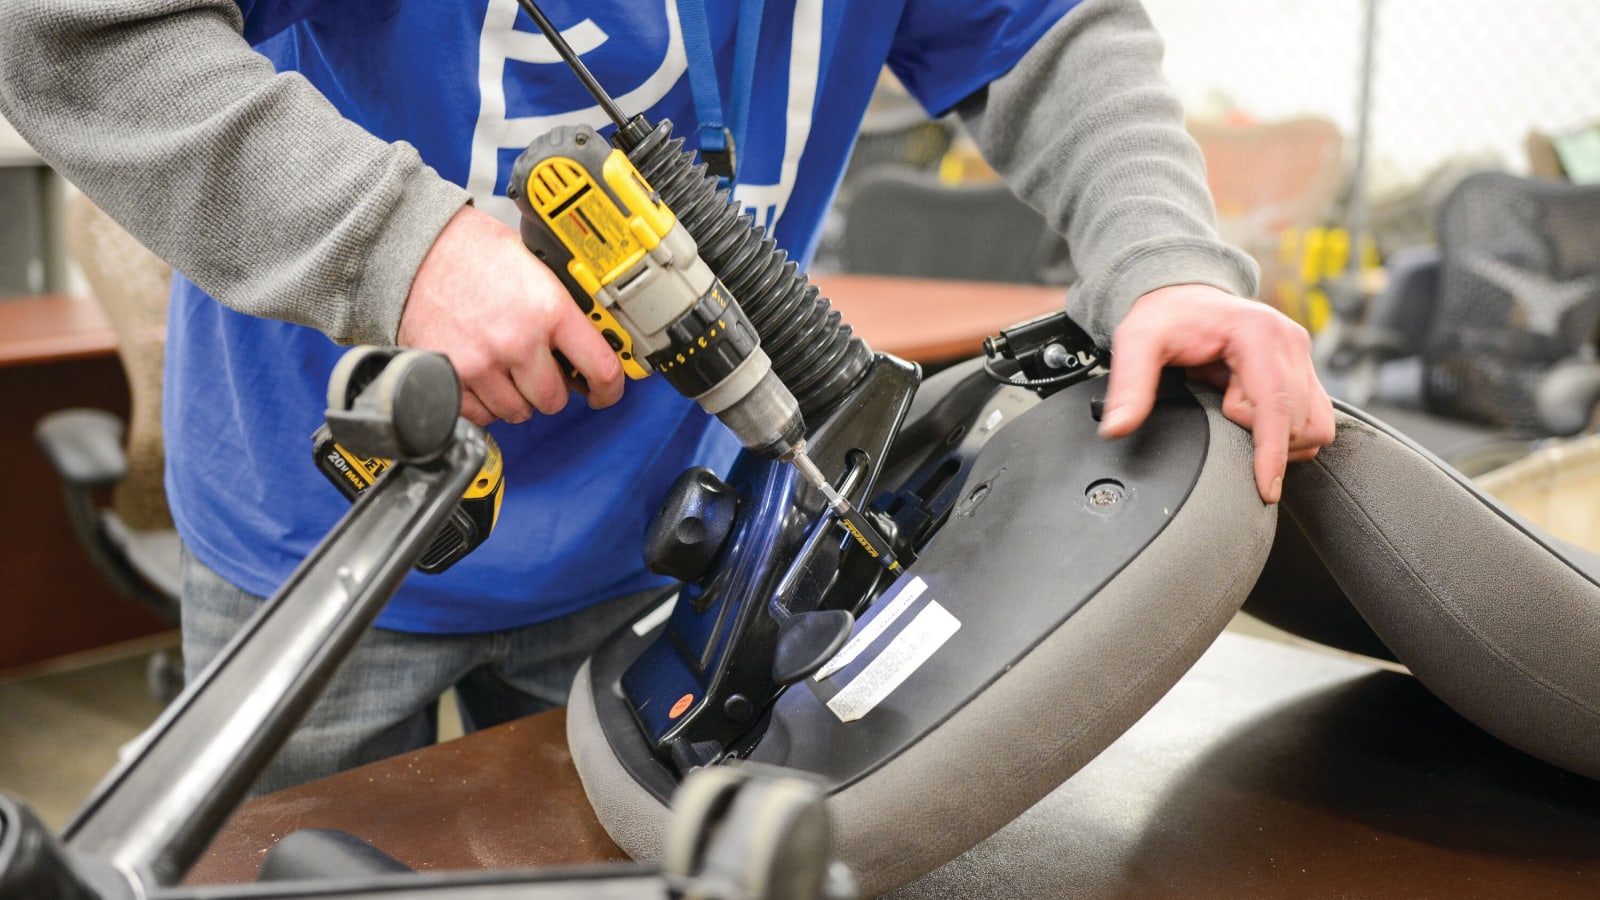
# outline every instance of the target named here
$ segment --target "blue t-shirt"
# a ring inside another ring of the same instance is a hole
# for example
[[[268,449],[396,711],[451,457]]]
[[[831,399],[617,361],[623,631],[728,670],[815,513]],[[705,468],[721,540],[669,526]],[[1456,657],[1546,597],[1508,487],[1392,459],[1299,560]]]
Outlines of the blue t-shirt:
[[[729,432],[658,378],[628,383],[620,404],[597,412],[575,402],[558,415],[489,428],[505,454],[506,497],[495,533],[471,555],[440,576],[412,573],[377,623],[393,629],[438,633],[477,632],[523,626],[661,582],[643,567],[641,536],[671,481],[689,465],[726,469],[738,447]],[[513,0],[402,3],[397,0],[241,0],[247,38],[281,70],[300,71],[346,116],[384,140],[410,142],[443,177],[467,187],[480,207],[513,224],[517,214],[504,194],[513,160],[534,137],[561,123],[608,124],[603,113]],[[181,536],[201,561],[249,592],[271,595],[350,505],[313,465],[309,436],[322,419],[328,375],[343,349],[310,328],[233,313],[180,277],[174,284],[169,324],[165,408],[169,493]],[[1008,69],[1076,0],[776,0],[765,4],[736,196],[794,257],[807,261],[880,71],[885,62],[930,111],[942,112]],[[681,21],[674,0],[628,3],[548,0],[540,5],[625,112],[671,122],[693,145],[695,118]],[[722,97],[731,96],[738,0],[708,0],[705,5]]]

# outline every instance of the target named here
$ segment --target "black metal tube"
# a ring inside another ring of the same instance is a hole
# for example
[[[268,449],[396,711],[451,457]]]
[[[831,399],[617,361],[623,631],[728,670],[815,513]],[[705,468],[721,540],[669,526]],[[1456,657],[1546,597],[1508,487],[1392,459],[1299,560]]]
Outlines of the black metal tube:
[[[585,88],[619,129],[625,129],[628,124],[626,115],[608,94],[533,0],[518,0],[520,6],[533,20],[557,52],[575,73]]]
[[[787,255],[739,206],[684,146],[682,138],[672,138],[670,121],[664,120],[627,153],[633,163],[695,239],[702,257],[733,295],[754,326],[780,380],[796,397],[807,418],[833,405],[862,378],[874,360],[870,348],[857,336]]]
[[[465,871],[409,873],[351,879],[322,879],[297,882],[264,882],[236,885],[188,885],[152,891],[146,900],[363,900],[670,900],[684,896],[674,881],[653,868],[621,863],[545,870]]]
[[[454,442],[440,462],[427,467],[396,465],[366,493],[188,690],[163,713],[134,754],[107,777],[63,833],[65,845],[74,852],[100,857],[147,886],[175,883],[188,869],[318,695],[325,682],[384,605],[453,509],[486,458],[487,444],[482,430],[458,419]]]

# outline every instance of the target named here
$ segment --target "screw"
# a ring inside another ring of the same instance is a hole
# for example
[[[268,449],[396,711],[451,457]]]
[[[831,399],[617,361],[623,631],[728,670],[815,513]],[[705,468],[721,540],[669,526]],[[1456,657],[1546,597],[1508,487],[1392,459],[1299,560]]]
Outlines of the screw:
[[[1115,480],[1107,479],[1092,483],[1086,491],[1086,498],[1091,507],[1104,508],[1119,504],[1125,497],[1125,488]]]

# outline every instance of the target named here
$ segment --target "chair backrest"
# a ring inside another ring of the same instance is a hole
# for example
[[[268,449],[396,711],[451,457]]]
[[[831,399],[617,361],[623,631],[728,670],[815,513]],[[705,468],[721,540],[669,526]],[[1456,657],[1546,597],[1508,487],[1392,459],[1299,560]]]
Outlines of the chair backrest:
[[[164,449],[161,430],[161,393],[167,311],[171,269],[81,194],[74,194],[66,203],[65,234],[68,249],[80,267],[97,302],[101,305],[118,339],[118,352],[130,386],[131,408],[126,440],[128,473],[113,493],[112,504],[120,519],[130,528],[144,530],[172,527],[163,485]]]
[[[1437,216],[1441,264],[1436,310],[1424,346],[1424,396],[1433,412],[1533,434],[1540,430],[1534,397],[1538,384],[1555,363],[1591,352],[1591,341],[1600,318],[1600,185],[1579,185],[1500,172],[1479,172],[1465,178],[1444,201]]]
[[[1219,225],[1224,237],[1241,244],[1267,240],[1275,248],[1280,231],[1286,227],[1309,227],[1325,223],[1340,182],[1343,135],[1332,121],[1318,117],[1299,117],[1279,121],[1241,124],[1192,120],[1185,125],[1200,147],[1207,165],[1207,181],[1219,213]]]
[[[846,214],[840,250],[841,267],[847,272],[929,278],[1018,283],[1041,283],[1045,268],[1059,257],[1054,249],[1062,240],[1049,229],[1041,215],[1021,201],[1004,184],[946,185],[932,174],[898,167],[879,167],[863,173]]]
[[[1260,295],[1302,321],[1310,318],[1297,299],[1301,260],[1286,257],[1282,251],[1286,231],[1302,234],[1327,223],[1343,177],[1342,156],[1344,138],[1338,127],[1329,119],[1306,116],[1270,122],[1237,123],[1190,120],[1186,127],[1199,146],[1206,162],[1207,182],[1217,209],[1221,237],[1252,255],[1262,267]]]

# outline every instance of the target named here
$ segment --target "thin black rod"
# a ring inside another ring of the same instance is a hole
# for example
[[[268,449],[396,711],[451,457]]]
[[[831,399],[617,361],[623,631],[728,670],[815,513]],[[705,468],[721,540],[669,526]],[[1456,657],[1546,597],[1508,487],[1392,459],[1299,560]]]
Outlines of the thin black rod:
[[[621,129],[627,128],[627,117],[616,103],[610,97],[549,20],[532,0],[518,0],[519,5],[532,18],[536,25],[544,34],[557,52],[575,73],[585,88],[596,100],[611,120]]]

